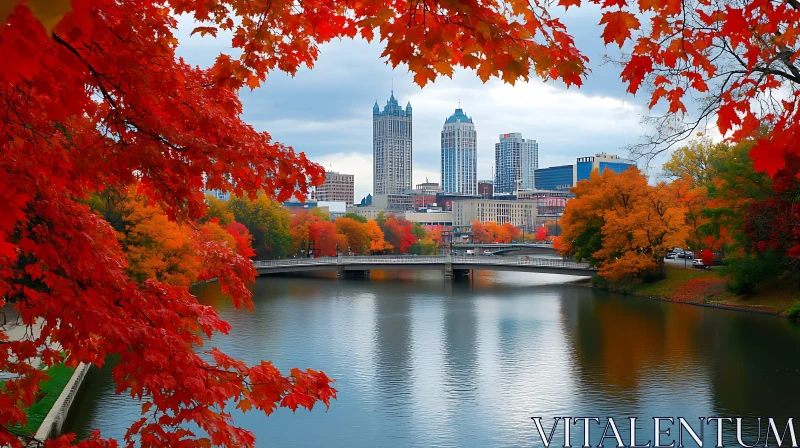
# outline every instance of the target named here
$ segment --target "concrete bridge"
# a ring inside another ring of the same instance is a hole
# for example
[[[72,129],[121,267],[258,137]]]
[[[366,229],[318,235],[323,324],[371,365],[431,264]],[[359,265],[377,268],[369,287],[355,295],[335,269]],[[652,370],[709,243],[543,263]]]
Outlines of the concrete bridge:
[[[521,256],[506,257],[460,256],[419,256],[399,255],[397,256],[347,256],[258,261],[254,261],[254,265],[260,275],[322,271],[337,272],[339,277],[351,276],[368,276],[370,270],[438,270],[443,272],[446,278],[464,277],[474,270],[511,271],[556,274],[590,277],[596,273],[596,269],[592,268],[586,263],[579,263],[550,258],[541,258]]]

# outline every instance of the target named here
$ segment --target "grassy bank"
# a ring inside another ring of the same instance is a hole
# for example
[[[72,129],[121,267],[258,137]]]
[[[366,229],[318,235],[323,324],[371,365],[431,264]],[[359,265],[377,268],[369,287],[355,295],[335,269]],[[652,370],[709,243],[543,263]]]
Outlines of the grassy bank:
[[[41,425],[43,421],[68,383],[75,369],[62,365],[58,365],[45,370],[51,380],[43,382],[37,402],[26,410],[27,418],[27,423],[24,429],[26,432],[35,433]]]
[[[721,270],[711,270],[685,269],[672,266],[665,266],[665,278],[649,282],[638,280],[616,283],[609,283],[598,276],[591,282],[598,287],[628,294],[686,303],[706,304],[730,308],[768,312],[785,316],[792,307],[800,305],[800,293],[795,282],[782,281],[760,286],[753,294],[740,296],[727,291],[725,285],[727,279]]]
[[[37,396],[37,400],[32,406],[25,410],[27,417],[27,422],[25,426],[17,429],[22,433],[33,434],[38,430],[42,423],[69,381],[75,369],[61,365],[57,365],[50,368],[45,371],[51,379],[42,382],[41,389]],[[0,387],[4,386],[3,382],[0,382]]]

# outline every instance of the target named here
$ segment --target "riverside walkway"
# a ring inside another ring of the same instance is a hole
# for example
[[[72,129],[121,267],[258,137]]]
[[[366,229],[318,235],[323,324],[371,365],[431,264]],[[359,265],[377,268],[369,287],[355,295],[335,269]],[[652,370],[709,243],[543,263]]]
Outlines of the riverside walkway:
[[[340,278],[350,273],[354,275],[367,275],[372,270],[441,270],[446,278],[468,276],[470,271],[477,270],[510,271],[557,274],[589,277],[594,275],[597,271],[586,263],[580,263],[557,259],[526,256],[422,256],[394,255],[392,256],[347,256],[254,261],[254,265],[260,275],[325,271],[337,272]]]

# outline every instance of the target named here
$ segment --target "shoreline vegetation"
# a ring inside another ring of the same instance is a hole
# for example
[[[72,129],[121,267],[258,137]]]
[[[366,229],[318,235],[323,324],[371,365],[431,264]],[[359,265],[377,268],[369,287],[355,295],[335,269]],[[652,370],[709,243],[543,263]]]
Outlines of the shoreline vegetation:
[[[797,296],[795,282],[789,279],[775,281],[762,285],[755,291],[749,294],[736,294],[725,289],[728,276],[722,269],[708,270],[701,270],[669,266],[664,266],[664,277],[651,281],[639,279],[628,279],[615,282],[611,282],[598,275],[582,283],[590,287],[637,297],[718,308],[767,314],[799,320],[800,316],[800,300]]]
[[[27,421],[22,430],[31,434],[35,434],[67,385],[75,372],[75,368],[59,364],[51,367],[45,370],[50,379],[42,382],[42,386],[36,401],[32,406],[26,409]]]
[[[50,378],[41,382],[41,387],[37,394],[35,401],[31,406],[24,409],[26,416],[26,421],[25,425],[15,427],[15,430],[32,438],[36,433],[71,379],[75,369],[62,364],[58,364],[44,370],[44,371]],[[0,388],[4,386],[4,381],[0,381]]]

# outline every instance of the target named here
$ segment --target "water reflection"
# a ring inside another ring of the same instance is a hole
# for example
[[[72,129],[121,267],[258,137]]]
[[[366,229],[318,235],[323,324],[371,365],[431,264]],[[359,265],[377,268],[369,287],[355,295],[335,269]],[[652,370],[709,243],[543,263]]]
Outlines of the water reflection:
[[[276,446],[460,446],[469,447],[542,445],[529,417],[542,416],[549,427],[553,416],[641,417],[681,416],[696,422],[696,417],[718,415],[787,418],[795,411],[800,394],[793,381],[800,372],[800,330],[796,325],[771,317],[626,297],[562,283],[566,277],[512,273],[484,272],[465,282],[444,282],[438,273],[373,272],[370,280],[277,277],[259,280],[254,287],[255,313],[235,309],[221,296],[218,284],[206,284],[195,291],[202,302],[215,307],[232,326],[231,334],[208,342],[251,364],[269,358],[284,371],[291,367],[317,367],[336,379],[340,397],[326,413],[325,408],[294,414],[283,409],[268,419],[259,414],[233,414],[235,421]],[[138,417],[139,405],[128,398],[114,395],[108,369],[94,371],[67,428],[84,437],[94,428],[101,428],[104,435],[121,438],[127,425]],[[579,443],[581,425],[573,427],[573,444]],[[645,440],[653,435],[650,422],[642,428]],[[753,434],[754,421],[745,421]],[[706,437],[713,437],[713,428],[707,428]]]

